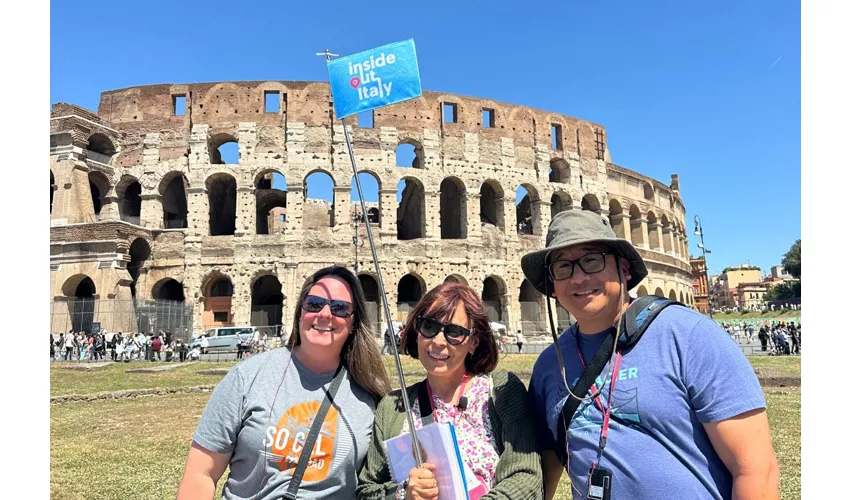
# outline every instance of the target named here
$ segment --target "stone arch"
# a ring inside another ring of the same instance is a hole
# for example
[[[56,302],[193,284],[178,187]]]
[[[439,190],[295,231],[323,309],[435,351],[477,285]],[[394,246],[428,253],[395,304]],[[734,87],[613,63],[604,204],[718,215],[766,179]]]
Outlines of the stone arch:
[[[480,189],[480,222],[484,225],[491,225],[504,231],[505,227],[504,218],[504,192],[498,181],[490,179],[483,182]]]
[[[96,288],[92,279],[87,274],[77,274],[66,279],[61,288],[62,294],[66,297],[79,297],[88,298],[96,296]]]
[[[553,192],[550,202],[550,220],[556,216],[560,212],[572,209],[572,201],[571,196],[567,193],[561,190]]]
[[[653,295],[660,297],[664,297],[665,296],[663,291],[661,287],[656,287],[655,291],[654,291]]]
[[[507,315],[507,288],[503,279],[494,275],[490,275],[485,278],[482,285],[482,301],[484,304],[487,315],[490,321],[503,322]]]
[[[234,292],[233,284],[230,278],[226,275],[218,271],[212,271],[208,276],[202,288],[204,308],[202,319],[203,328],[205,329],[217,326],[232,326],[232,299]]]
[[[519,294],[518,298],[520,307],[520,318],[521,328],[523,332],[536,332],[540,330],[541,320],[543,316],[541,310],[541,304],[543,296],[537,292],[528,280],[523,279],[519,289]]]
[[[151,295],[153,299],[162,300],[167,300],[181,302],[185,302],[185,290],[182,284],[174,278],[167,277],[160,280],[152,286]]]
[[[642,215],[638,206],[633,204],[629,208],[631,239],[632,243],[637,246],[645,246],[647,242],[644,240]]]
[[[285,297],[282,290],[282,284],[275,274],[264,274],[253,281],[251,288],[251,316],[250,325],[259,327],[270,336],[277,335],[283,323],[283,304]]]
[[[675,290],[671,289],[670,290],[668,294],[668,298],[671,300],[677,300],[677,298]]]
[[[405,138],[399,142],[395,149],[395,164],[397,167],[418,168],[423,168],[424,158],[424,154],[422,144],[417,140],[409,138]]]
[[[352,215],[357,214],[359,219],[358,224],[368,221],[371,224],[376,224],[382,228],[382,219],[380,215],[383,210],[383,206],[380,194],[382,187],[380,176],[376,173],[370,170],[360,170],[358,174],[363,196],[363,200],[366,207],[366,217],[362,217],[360,204],[355,177],[351,176],[351,191],[350,195]]]
[[[130,260],[127,265],[127,269],[132,279],[130,287],[132,297],[136,299],[139,278],[142,269],[150,258],[151,254],[150,244],[143,238],[137,238],[132,241],[129,251]]]
[[[189,186],[188,180],[182,172],[174,171],[165,175],[162,179],[159,185],[159,192],[162,197],[163,221],[163,228],[168,229],[182,229],[188,227],[188,213],[187,190]]]
[[[225,164],[225,159],[222,158],[222,152],[226,157],[230,152],[232,155],[232,149],[227,149],[235,147],[237,156],[237,165],[238,163],[239,152],[238,150],[239,146],[238,139],[231,133],[220,132],[211,136],[208,143],[208,148],[210,159],[210,164]],[[222,151],[221,147],[225,147],[225,151]]]
[[[130,175],[124,175],[115,186],[115,192],[119,200],[119,212],[121,220],[138,225],[140,225],[140,219],[142,202],[141,195],[142,187],[138,179]]]
[[[642,285],[638,288],[637,293],[637,297],[640,297],[648,295],[648,293],[647,288],[643,285]]]
[[[109,179],[102,173],[98,171],[91,171],[88,175],[89,183],[95,218],[99,217],[102,208],[105,203],[111,185]]]
[[[540,199],[537,188],[533,185],[529,183],[522,183],[517,189],[517,195],[519,195],[519,188],[523,188],[526,192],[521,200],[517,200],[516,209],[516,222],[515,227],[518,235],[533,235],[540,236],[542,232],[540,205]]]
[[[459,274],[451,274],[445,278],[444,283],[460,283],[466,285],[468,285],[468,280],[463,276]]]
[[[627,230],[623,216],[623,210],[620,202],[615,199],[609,199],[609,213],[608,217],[612,228],[617,236],[625,239]]]
[[[684,292],[680,291],[679,294],[679,301],[684,304],[687,304]]]
[[[673,253],[672,236],[671,230],[672,230],[671,224],[666,214],[662,214],[661,218],[662,236],[662,248],[665,253]]]
[[[63,285],[63,293],[68,299],[68,310],[71,317],[71,321],[72,329],[76,332],[91,332],[94,316],[95,302],[97,298],[95,285],[93,281],[89,276],[82,274],[71,276]]]
[[[397,287],[397,308],[399,316],[406,319],[407,315],[424,295],[427,289],[424,281],[417,273],[407,273],[399,281]]]
[[[643,187],[643,195],[645,200],[649,201],[653,201],[654,199],[654,190],[652,186],[649,182],[644,182]]]
[[[441,239],[467,239],[467,197],[465,185],[461,179],[452,176],[444,178],[440,185],[440,212],[441,234]]]
[[[653,250],[661,250],[661,243],[658,232],[658,221],[656,216],[654,212],[650,210],[647,213],[647,221],[649,240],[649,248]]]
[[[116,152],[116,148],[112,140],[104,134],[100,133],[95,133],[88,137],[87,156],[88,158],[107,165],[111,165],[112,159]]]
[[[601,206],[599,201],[596,195],[588,193],[582,198],[581,205],[581,209],[591,211],[601,215]]]
[[[287,192],[286,176],[274,169],[266,169],[257,174],[254,179],[255,191],[256,223],[256,234],[279,234],[284,232],[286,222]]]
[[[425,237],[426,209],[424,186],[421,180],[417,178],[408,176],[400,179],[399,184],[404,183],[400,201],[397,210],[397,240],[411,240]]]
[[[359,273],[358,279],[363,290],[366,304],[366,312],[370,321],[369,325],[373,334],[383,334],[382,321],[383,317],[381,309],[381,298],[380,289],[376,278],[372,274],[366,273]]]
[[[228,235],[234,235],[236,226],[237,186],[236,180],[232,175],[225,173],[216,173],[208,177],[205,182],[208,194],[209,214],[209,227],[211,236]]]
[[[549,174],[548,181],[554,183],[561,183],[565,184],[569,183],[570,177],[570,167],[566,160],[562,158],[555,158],[550,161]]]
[[[334,190],[336,186],[336,181],[331,173],[323,169],[318,168],[312,170],[305,175],[304,180],[304,192],[305,202],[303,208],[303,218],[305,227],[333,227],[336,222],[334,217],[336,200]],[[315,195],[318,187],[314,185],[311,190],[311,184],[328,182],[329,179],[330,185],[330,200],[323,198],[310,197],[311,194]]]

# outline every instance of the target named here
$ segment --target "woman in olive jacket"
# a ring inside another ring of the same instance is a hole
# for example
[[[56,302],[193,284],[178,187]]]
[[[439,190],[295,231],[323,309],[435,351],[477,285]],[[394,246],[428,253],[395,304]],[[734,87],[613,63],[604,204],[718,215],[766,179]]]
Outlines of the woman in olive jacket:
[[[422,424],[420,403],[429,404],[434,421],[454,424],[461,456],[475,478],[475,486],[470,488],[470,499],[543,499],[541,462],[537,447],[534,429],[528,425],[529,399],[525,386],[514,373],[502,371],[493,372],[498,360],[498,349],[481,301],[469,286],[458,283],[445,283],[431,290],[411,312],[402,333],[402,351],[421,362],[427,373],[425,380],[406,388],[417,430]],[[427,463],[411,469],[408,477],[392,479],[384,441],[409,431],[400,391],[396,390],[385,397],[377,406],[369,450],[356,489],[358,499],[418,499],[435,498],[438,494],[433,465]]]

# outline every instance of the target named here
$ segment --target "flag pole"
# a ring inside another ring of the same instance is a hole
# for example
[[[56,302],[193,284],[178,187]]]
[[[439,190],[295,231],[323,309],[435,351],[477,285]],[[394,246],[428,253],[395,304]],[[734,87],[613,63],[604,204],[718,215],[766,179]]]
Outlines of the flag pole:
[[[393,324],[376,249],[370,225],[367,216],[365,224],[378,282],[380,296],[382,297],[383,308],[388,327],[391,334],[391,340],[392,350],[401,387],[400,391],[407,419],[409,432],[411,438],[414,455],[418,467],[422,466],[423,462],[421,451],[415,428],[415,423],[409,400],[407,395],[406,384],[396,338],[395,328]],[[364,198],[361,187],[355,158],[345,118],[341,118],[341,122],[352,168],[362,213],[367,214]],[[327,48],[323,53],[316,53],[326,57],[328,63],[334,55]],[[355,225],[355,231],[360,230]]]

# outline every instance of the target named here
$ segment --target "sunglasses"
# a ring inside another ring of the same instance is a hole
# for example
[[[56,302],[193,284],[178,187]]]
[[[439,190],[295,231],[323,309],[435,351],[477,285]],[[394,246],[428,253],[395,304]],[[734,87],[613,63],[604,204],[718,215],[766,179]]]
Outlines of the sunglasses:
[[[471,334],[471,330],[454,324],[444,324],[432,318],[421,316],[416,319],[416,329],[424,338],[431,339],[435,338],[440,331],[444,331],[444,336],[447,342],[452,345],[461,345],[467,337]]]
[[[353,315],[354,311],[354,306],[350,301],[326,299],[325,298],[312,295],[305,296],[302,306],[302,310],[312,313],[319,313],[326,305],[330,304],[330,310],[332,315],[341,318],[347,318]]]
[[[586,254],[578,259],[572,260],[565,259],[556,261],[549,264],[548,269],[551,276],[554,280],[562,280],[570,278],[574,273],[576,263],[585,274],[593,274],[598,273],[605,269],[607,252],[595,252]]]

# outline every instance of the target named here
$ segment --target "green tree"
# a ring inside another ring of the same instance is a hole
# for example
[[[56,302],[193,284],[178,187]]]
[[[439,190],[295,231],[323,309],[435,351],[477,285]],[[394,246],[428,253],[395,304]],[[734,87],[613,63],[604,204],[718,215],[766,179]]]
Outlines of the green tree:
[[[765,294],[764,299],[767,302],[769,302],[777,300],[790,299],[795,297],[794,291],[791,285],[787,283],[781,283],[770,288]]]
[[[800,280],[801,272],[801,241],[799,238],[784,256],[781,263],[785,271],[795,278]]]

